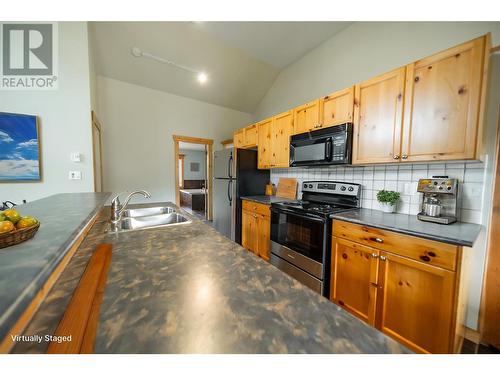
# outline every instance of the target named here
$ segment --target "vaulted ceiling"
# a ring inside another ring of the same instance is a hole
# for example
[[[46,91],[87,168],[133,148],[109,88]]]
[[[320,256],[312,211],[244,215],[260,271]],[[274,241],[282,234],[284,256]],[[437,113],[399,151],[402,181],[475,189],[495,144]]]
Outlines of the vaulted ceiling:
[[[104,76],[234,109],[245,112],[253,113],[260,101],[272,85],[281,70],[350,24],[346,22],[92,22],[90,29],[95,58],[97,73]],[[207,73],[209,81],[202,85],[197,82],[195,74],[150,59],[134,57],[131,53],[133,46],[152,54]]]

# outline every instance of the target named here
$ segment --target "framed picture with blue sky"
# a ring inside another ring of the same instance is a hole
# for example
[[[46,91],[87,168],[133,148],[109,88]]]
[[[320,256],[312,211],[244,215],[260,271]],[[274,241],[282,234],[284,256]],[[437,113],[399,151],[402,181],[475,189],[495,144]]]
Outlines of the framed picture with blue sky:
[[[37,116],[0,112],[0,182],[31,181],[41,181],[40,144]]]

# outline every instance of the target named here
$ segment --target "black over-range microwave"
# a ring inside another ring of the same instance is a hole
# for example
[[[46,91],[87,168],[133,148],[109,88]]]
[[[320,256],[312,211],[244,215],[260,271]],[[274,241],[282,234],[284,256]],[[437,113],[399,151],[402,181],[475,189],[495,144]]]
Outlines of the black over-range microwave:
[[[290,146],[290,166],[313,166],[351,164],[352,142],[352,123],[341,124],[323,129],[295,135],[291,137]]]

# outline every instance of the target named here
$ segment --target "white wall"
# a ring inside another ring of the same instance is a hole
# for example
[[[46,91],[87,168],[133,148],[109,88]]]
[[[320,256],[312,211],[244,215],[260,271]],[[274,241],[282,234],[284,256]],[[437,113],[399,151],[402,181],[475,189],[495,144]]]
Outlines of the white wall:
[[[179,152],[185,155],[184,162],[184,180],[204,180],[206,177],[206,152],[197,150],[182,150],[182,148]],[[193,163],[199,163],[199,171],[191,171],[190,164]]]
[[[59,78],[58,89],[54,91],[0,91],[0,111],[37,115],[39,118],[42,167],[42,182],[26,183],[0,183],[0,200],[8,199],[20,203],[24,198],[28,201],[63,192],[84,192],[93,191],[93,180],[90,105],[89,80],[89,65],[87,27],[86,22],[61,22],[59,26]],[[69,170],[81,170],[83,180],[68,180]],[[70,161],[70,152],[80,152],[83,157],[82,162],[77,164]]]
[[[175,201],[174,149],[172,135],[179,135],[213,139],[215,149],[222,149],[220,141],[232,137],[233,131],[250,123],[253,116],[249,114],[151,89],[100,76],[98,76],[98,100],[99,114],[103,127],[104,191],[119,192],[139,188],[148,190],[152,195],[152,201]]]
[[[332,92],[349,86],[431,54],[492,31],[494,45],[500,43],[500,22],[358,22],[346,28],[283,70],[279,75],[271,88],[261,101],[255,113],[256,120],[262,119]]]
[[[253,120],[259,120],[289,109],[306,102],[406,64],[415,60],[482,35],[488,32],[492,33],[493,45],[500,44],[500,22],[438,22],[434,23],[414,22],[362,22],[353,24],[322,44],[282,71],[269,91],[259,105]],[[491,67],[491,81],[487,104],[485,127],[485,152],[484,175],[482,181],[477,183],[483,185],[482,199],[476,199],[481,208],[481,214],[469,221],[482,223],[481,233],[473,249],[466,249],[471,256],[472,266],[470,278],[469,303],[467,314],[467,326],[477,329],[486,249],[486,235],[491,207],[491,189],[498,116],[498,107],[500,103],[500,62],[498,57],[493,57]],[[273,179],[293,172],[285,170],[271,173]],[[429,164],[426,168],[431,169],[433,165]]]

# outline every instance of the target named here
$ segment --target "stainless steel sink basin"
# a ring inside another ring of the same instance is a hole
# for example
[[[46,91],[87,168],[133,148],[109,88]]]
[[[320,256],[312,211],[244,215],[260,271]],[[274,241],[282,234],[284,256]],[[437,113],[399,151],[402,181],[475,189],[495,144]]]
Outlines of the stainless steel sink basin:
[[[164,227],[191,223],[191,220],[185,216],[176,212],[169,212],[171,213],[157,215],[130,217],[123,218],[116,224],[111,224],[110,229],[111,232],[119,232],[139,230],[143,229]]]
[[[161,206],[157,207],[140,208],[134,209],[127,209],[123,211],[122,216],[124,218],[131,218],[147,216],[167,214],[175,212],[174,208],[168,207],[162,207]]]

